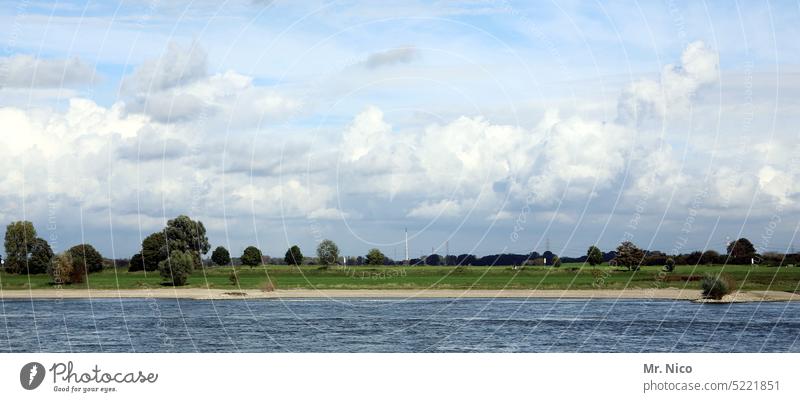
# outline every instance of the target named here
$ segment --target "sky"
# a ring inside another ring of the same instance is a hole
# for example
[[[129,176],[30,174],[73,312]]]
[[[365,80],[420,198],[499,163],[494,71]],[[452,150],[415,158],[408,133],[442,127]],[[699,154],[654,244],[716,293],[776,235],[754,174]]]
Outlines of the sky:
[[[800,51],[797,2],[729,1],[582,2],[442,1],[162,1],[52,2],[17,0],[0,4],[0,224],[29,219],[57,253],[79,243],[91,243],[108,258],[128,258],[138,250],[142,239],[182,213],[204,222],[212,247],[225,246],[235,255],[254,244],[267,255],[280,256],[294,243],[309,255],[322,239],[334,239],[344,255],[363,255],[371,248],[380,248],[389,258],[404,259],[404,230],[408,230],[410,257],[433,253],[478,254],[552,252],[580,257],[592,243],[607,251],[628,239],[643,248],[675,254],[707,249],[722,250],[733,238],[748,237],[759,251],[792,252],[797,240],[800,181]]]

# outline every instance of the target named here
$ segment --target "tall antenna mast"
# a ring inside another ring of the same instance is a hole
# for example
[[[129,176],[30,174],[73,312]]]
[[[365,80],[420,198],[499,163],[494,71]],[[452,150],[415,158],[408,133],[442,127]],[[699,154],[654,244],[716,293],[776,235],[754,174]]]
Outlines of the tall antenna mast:
[[[407,266],[410,262],[409,256],[408,239],[408,235],[407,228],[405,228],[405,263]]]

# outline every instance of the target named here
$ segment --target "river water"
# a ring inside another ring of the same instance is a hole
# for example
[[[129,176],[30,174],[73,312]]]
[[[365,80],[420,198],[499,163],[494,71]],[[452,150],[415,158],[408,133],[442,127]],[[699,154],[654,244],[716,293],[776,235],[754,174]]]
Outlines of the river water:
[[[63,300],[0,300],[0,351],[9,352],[800,352],[800,303],[780,302],[703,305],[685,301],[643,300],[469,299],[315,299],[259,300],[83,299]]]

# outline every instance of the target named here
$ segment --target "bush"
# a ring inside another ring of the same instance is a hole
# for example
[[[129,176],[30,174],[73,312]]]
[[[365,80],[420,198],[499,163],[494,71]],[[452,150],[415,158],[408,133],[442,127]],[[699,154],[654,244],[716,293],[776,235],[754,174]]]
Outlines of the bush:
[[[703,278],[701,284],[703,297],[716,300],[721,300],[725,295],[730,294],[735,287],[734,281],[730,278],[721,274],[716,276],[707,272]]]
[[[262,255],[261,251],[257,248],[253,246],[248,246],[244,251],[240,259],[242,264],[247,265],[253,267],[261,265],[262,261]]]
[[[49,273],[54,284],[59,285],[70,283],[73,266],[72,258],[70,253],[61,253],[54,257]]]
[[[239,281],[238,274],[235,268],[233,268],[229,276],[229,280],[233,286],[239,286]]]
[[[187,280],[194,268],[194,258],[191,252],[184,252],[177,250],[171,252],[169,258],[163,261],[159,265],[159,270],[162,277],[163,278],[174,286],[181,286],[186,284]]]
[[[263,285],[261,290],[264,292],[272,292],[276,290],[277,286],[275,282],[270,278],[268,278],[268,279],[264,285]]]
[[[667,258],[666,262],[664,266],[664,270],[667,272],[673,272],[675,268],[675,260],[672,258]]]
[[[230,264],[231,260],[229,251],[225,247],[219,246],[212,252],[211,259],[214,264],[220,266],[225,266]]]
[[[293,265],[297,266],[302,265],[304,257],[300,249],[297,245],[292,245],[287,251],[284,258],[285,263],[289,265]]]
[[[562,263],[561,259],[558,257],[556,257],[553,264],[554,267],[557,268],[561,267]]]
[[[70,248],[67,252],[71,255],[74,266],[83,268],[86,273],[94,273],[102,271],[103,267],[103,257],[94,247],[88,244],[82,244]]]

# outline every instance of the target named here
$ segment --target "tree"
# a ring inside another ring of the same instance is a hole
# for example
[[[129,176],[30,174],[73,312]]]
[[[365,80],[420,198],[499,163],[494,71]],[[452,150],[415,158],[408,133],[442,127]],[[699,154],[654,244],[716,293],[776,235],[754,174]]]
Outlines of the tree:
[[[168,244],[170,253],[175,250],[186,252],[191,252],[194,256],[196,265],[200,266],[200,256],[207,254],[210,249],[210,244],[206,235],[206,230],[202,222],[198,221],[194,221],[186,215],[181,215],[168,221],[165,230],[165,234],[168,240]]]
[[[161,262],[167,259],[168,255],[168,246],[166,238],[162,230],[150,235],[142,241],[142,255],[144,263],[144,269],[147,271],[154,271],[158,269]]]
[[[557,268],[561,267],[562,263],[561,259],[560,258],[556,256],[554,259],[553,265],[556,269]]]
[[[138,253],[133,256],[130,259],[128,271],[131,272],[143,271],[145,267],[144,264],[144,258],[143,258],[141,253]]]
[[[629,241],[625,241],[618,246],[616,250],[616,256],[615,258],[617,265],[626,267],[630,270],[638,270],[644,258],[644,251],[639,248],[633,243]]]
[[[27,272],[31,274],[42,274],[48,272],[51,265],[54,254],[50,246],[46,240],[39,238],[35,238],[31,243],[30,257],[27,266]]]
[[[593,245],[588,248],[587,253],[587,262],[593,267],[602,264],[603,260],[603,253],[599,248]]]
[[[66,252],[57,255],[53,260],[53,263],[49,271],[51,277],[54,283],[59,285],[63,284],[67,284],[71,282],[73,267],[73,261],[70,253]]]
[[[366,263],[369,265],[383,265],[385,260],[385,256],[378,248],[374,248],[369,250],[366,256]]]
[[[27,271],[28,260],[33,242],[37,235],[36,231],[31,221],[19,221],[13,222],[7,226],[4,245],[6,252],[6,270],[10,273],[22,273]]]
[[[261,265],[262,261],[262,255],[261,251],[257,248],[253,246],[248,246],[250,247],[245,248],[241,257],[241,263],[252,267]]]
[[[727,250],[729,261],[735,264],[750,264],[752,258],[756,257],[756,250],[752,243],[747,238],[741,238],[728,244]]]
[[[287,251],[285,255],[284,260],[288,265],[293,265],[297,266],[302,265],[304,257],[300,249],[297,245],[292,245]]]
[[[319,259],[319,264],[326,266],[334,264],[337,262],[339,254],[339,250],[337,245],[331,240],[325,239],[318,245],[317,250],[317,255]]]
[[[194,268],[194,257],[192,252],[185,252],[178,250],[173,250],[167,259],[159,263],[159,270],[162,277],[163,278],[174,286],[180,286],[185,285],[190,275]]]
[[[225,247],[219,246],[212,252],[211,259],[213,263],[219,266],[223,266],[228,265],[231,263],[230,253]]]
[[[675,268],[675,261],[674,259],[670,257],[669,259],[668,257],[664,266],[664,270],[668,272],[673,272]]]
[[[67,251],[71,256],[74,267],[82,269],[87,273],[94,273],[102,271],[103,267],[103,257],[94,247],[88,244],[81,244],[71,248]]]

